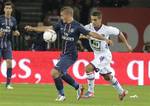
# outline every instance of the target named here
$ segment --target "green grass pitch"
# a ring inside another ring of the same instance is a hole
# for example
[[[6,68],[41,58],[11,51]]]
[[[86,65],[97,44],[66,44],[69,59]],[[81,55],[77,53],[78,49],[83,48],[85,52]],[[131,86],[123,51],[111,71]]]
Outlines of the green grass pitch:
[[[112,86],[97,85],[95,91],[95,97],[90,99],[80,99],[78,102],[76,99],[76,92],[74,89],[67,85],[66,87],[65,85],[65,92],[67,99],[63,102],[55,102],[56,95],[56,91],[54,85],[41,85],[21,84],[17,84],[13,85],[15,89],[13,90],[6,90],[3,84],[1,84],[0,87],[0,106],[150,106],[150,86],[124,86],[127,90],[128,88],[129,93],[125,99],[123,100],[125,101],[119,101],[117,93],[115,91]],[[139,97],[137,98],[131,98],[129,97],[133,95],[137,95]]]

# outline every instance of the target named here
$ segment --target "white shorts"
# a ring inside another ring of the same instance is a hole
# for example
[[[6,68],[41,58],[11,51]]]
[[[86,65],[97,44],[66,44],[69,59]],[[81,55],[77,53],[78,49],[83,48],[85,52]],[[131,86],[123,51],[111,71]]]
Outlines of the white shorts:
[[[110,64],[112,60],[112,56],[110,52],[103,52],[99,53],[97,56],[96,54],[94,60],[91,61],[91,63],[94,67],[96,72],[97,71],[98,71],[100,75],[101,74],[102,75],[110,73],[114,72],[113,71],[113,70],[110,65]]]

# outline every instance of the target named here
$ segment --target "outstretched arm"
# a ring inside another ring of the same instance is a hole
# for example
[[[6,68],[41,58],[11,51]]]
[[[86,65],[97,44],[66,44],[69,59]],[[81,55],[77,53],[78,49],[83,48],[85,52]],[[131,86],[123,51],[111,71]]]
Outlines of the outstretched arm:
[[[48,30],[52,30],[53,29],[52,26],[47,26],[35,27],[29,26],[25,26],[25,30],[30,31],[40,32],[44,32]]]
[[[20,32],[17,30],[12,32],[13,36],[20,36]]]
[[[132,52],[133,50],[131,46],[128,42],[123,33],[121,32],[120,31],[119,37],[126,46],[129,52]]]
[[[97,39],[106,41],[108,44],[112,45],[113,44],[112,40],[110,40],[104,37],[103,36],[102,34],[98,34],[94,32],[89,32],[89,35],[92,37]]]

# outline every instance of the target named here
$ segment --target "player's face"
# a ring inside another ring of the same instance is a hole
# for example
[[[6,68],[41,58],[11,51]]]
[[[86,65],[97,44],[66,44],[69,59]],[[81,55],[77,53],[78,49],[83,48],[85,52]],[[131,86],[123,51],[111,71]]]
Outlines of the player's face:
[[[61,21],[62,19],[65,24],[68,20],[70,16],[69,14],[64,11],[63,10],[60,14]]]
[[[91,23],[92,23],[94,27],[99,27],[101,25],[102,19],[96,16],[91,16]]]
[[[10,15],[11,15],[12,11],[13,10],[11,5],[6,5],[4,8],[4,10],[5,14]]]

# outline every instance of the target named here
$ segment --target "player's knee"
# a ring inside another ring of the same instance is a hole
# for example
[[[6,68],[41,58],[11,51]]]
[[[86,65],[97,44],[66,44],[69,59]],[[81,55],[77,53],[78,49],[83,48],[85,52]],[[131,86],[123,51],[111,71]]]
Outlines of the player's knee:
[[[87,65],[85,69],[87,74],[88,73],[95,71],[94,70],[94,69],[92,65],[90,64],[88,65]]]
[[[6,59],[7,67],[8,68],[12,68],[12,60],[8,59],[7,61]]]
[[[51,70],[51,75],[53,78],[57,78],[61,75],[60,74],[58,70],[54,68],[54,69]]]
[[[112,78],[113,77],[109,74],[107,74],[103,76],[106,81],[110,81]]]

